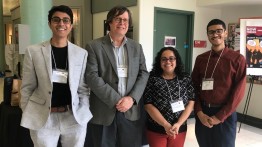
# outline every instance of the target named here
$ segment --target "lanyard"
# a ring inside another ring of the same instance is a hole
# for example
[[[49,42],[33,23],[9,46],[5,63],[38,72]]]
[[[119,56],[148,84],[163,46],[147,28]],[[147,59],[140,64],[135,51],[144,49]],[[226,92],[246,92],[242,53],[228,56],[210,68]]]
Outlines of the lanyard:
[[[223,53],[224,49],[223,48],[222,52],[221,52],[219,57],[216,63],[212,73],[211,75],[211,79],[212,78],[217,65]],[[206,78],[206,74],[209,63],[211,55],[212,50],[211,49],[209,56],[206,68],[205,70],[205,74],[204,79]]]
[[[171,101],[173,100],[172,97],[169,87],[168,82],[167,84],[166,79],[164,79],[167,86],[170,97]],[[177,80],[179,89],[179,99],[180,97],[180,86],[179,81],[177,76]]]
[[[53,52],[53,50],[51,50],[52,57],[54,61],[55,68],[57,71],[57,68],[54,55]],[[66,61],[66,66],[64,70],[68,69],[67,68],[67,65],[68,55]]]

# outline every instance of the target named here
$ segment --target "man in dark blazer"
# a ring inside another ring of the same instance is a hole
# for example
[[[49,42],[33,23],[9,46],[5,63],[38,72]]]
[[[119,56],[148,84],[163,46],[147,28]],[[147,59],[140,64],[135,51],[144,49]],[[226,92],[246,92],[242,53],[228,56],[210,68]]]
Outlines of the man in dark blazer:
[[[139,122],[141,109],[140,106],[141,100],[140,100],[147,82],[148,74],[146,67],[144,54],[142,48],[142,46],[133,40],[126,37],[125,35],[132,24],[132,20],[130,11],[126,7],[116,6],[109,11],[106,22],[109,32],[107,35],[98,39],[91,41],[86,47],[89,54],[87,63],[86,78],[87,82],[91,89],[90,100],[90,107],[93,117],[88,125],[88,129],[91,133],[91,139],[94,147],[140,147],[142,142],[142,126]]]
[[[23,76],[21,90],[21,106],[23,113],[22,115],[21,126],[25,127],[30,129],[30,135],[35,147],[52,147],[56,146],[60,137],[61,139],[61,143],[63,147],[80,147],[84,146],[86,131],[86,124],[91,119],[92,115],[89,109],[89,89],[84,80],[84,75],[86,67],[86,63],[88,54],[86,50],[75,45],[68,41],[67,38],[72,28],[73,16],[72,10],[66,6],[63,5],[59,6],[54,6],[49,12],[48,19],[48,23],[53,35],[50,40],[36,45],[29,46],[26,50],[23,65]]]

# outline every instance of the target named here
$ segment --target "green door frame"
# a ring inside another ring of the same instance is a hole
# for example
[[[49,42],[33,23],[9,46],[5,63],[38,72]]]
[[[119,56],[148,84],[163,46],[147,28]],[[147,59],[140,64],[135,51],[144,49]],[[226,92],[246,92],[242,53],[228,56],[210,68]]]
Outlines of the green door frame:
[[[184,11],[180,10],[170,9],[155,7],[154,10],[154,18],[157,18],[156,17],[158,12],[166,12],[170,13],[183,15],[187,16],[188,22],[188,26],[187,31],[188,29],[187,36],[188,40],[187,43],[188,51],[186,56],[187,56],[185,64],[184,62],[185,71],[191,73],[192,71],[192,66],[193,48],[193,44],[194,26],[194,12],[190,11]],[[153,38],[154,39],[153,54],[156,55],[156,51],[157,51],[155,43],[155,38],[156,40],[155,32]],[[156,19],[154,19],[154,29],[155,31],[156,22],[157,24]],[[154,59],[153,60],[154,62]]]

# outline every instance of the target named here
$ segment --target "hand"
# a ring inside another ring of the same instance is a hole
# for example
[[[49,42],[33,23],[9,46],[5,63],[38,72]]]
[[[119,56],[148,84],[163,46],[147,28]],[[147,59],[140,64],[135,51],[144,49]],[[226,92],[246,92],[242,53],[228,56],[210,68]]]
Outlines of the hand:
[[[171,128],[173,132],[177,135],[179,133],[179,129],[181,125],[177,123],[176,123],[171,127],[173,128]]]
[[[172,128],[172,125],[169,123],[165,123],[163,126],[165,130],[167,135],[172,136],[176,137],[175,136],[175,132]]]
[[[212,120],[213,122],[212,118],[205,114],[201,111],[200,110],[197,114],[198,117],[203,125],[209,128],[212,128],[213,127]]]
[[[176,123],[171,127],[170,131],[174,140],[176,137],[177,134],[178,136],[179,130],[179,129],[181,125],[177,123]],[[171,136],[171,135],[170,134],[170,136]]]
[[[129,110],[133,105],[134,102],[132,97],[128,96],[124,96],[126,97],[122,97],[118,102],[116,105],[116,109],[120,112],[125,112]]]
[[[209,119],[209,123],[213,125],[216,125],[222,122],[215,116],[210,117],[213,119]]]

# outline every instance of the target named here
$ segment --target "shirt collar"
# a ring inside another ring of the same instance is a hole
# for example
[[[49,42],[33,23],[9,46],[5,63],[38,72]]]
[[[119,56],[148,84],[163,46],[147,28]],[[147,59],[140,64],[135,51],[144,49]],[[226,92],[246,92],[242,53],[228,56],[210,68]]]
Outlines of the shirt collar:
[[[124,36],[124,39],[121,45],[122,46],[126,44],[127,42],[128,41],[126,36]],[[114,41],[111,37],[110,33],[108,33],[110,38],[110,40],[113,46],[114,46]]]
[[[224,48],[224,52],[223,50],[217,51],[219,52],[216,52],[212,50],[211,51],[211,56],[220,56],[220,55],[222,52],[223,51],[223,53],[224,55],[227,51],[228,53],[228,48]],[[222,56],[222,55],[221,54],[221,56]]]

